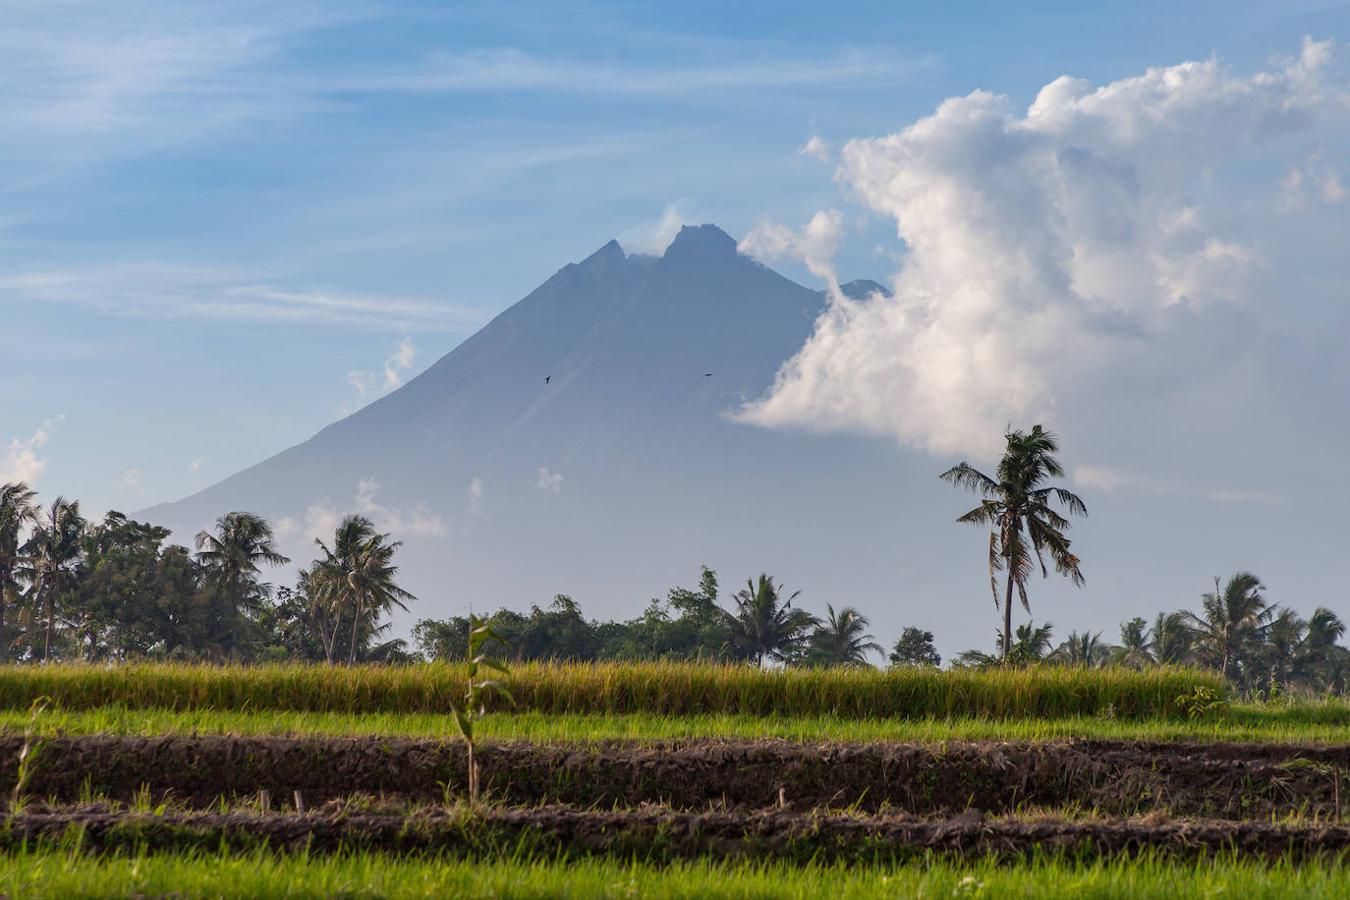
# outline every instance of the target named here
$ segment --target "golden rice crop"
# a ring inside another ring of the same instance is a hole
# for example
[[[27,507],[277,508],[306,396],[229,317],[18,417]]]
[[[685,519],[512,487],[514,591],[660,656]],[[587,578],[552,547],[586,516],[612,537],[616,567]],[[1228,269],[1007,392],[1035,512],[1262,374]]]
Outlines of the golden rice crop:
[[[618,663],[530,663],[514,665],[507,680],[518,711],[549,713],[647,713],[657,715],[741,714],[758,716],[831,715],[855,719],[940,717],[1041,718],[1089,715],[1130,717],[1186,715],[1185,698],[1202,688],[1223,696],[1224,682],[1214,673],[1174,668],[1089,670],[1059,667],[942,671],[927,669],[758,669],[750,666],[670,662]],[[36,697],[49,696],[62,710],[91,709],[113,705],[129,708],[304,711],[348,713],[448,713],[451,698],[463,695],[463,670],[448,664],[336,667],[317,665],[221,666],[157,663],[108,666],[69,664],[0,667],[0,708],[26,709]]]

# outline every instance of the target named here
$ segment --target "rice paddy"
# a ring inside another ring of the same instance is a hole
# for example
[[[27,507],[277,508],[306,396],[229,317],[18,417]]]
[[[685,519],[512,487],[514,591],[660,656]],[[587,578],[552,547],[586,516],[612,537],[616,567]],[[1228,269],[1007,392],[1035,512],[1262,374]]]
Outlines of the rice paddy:
[[[1052,857],[1015,867],[986,862],[959,864],[939,862],[892,866],[797,866],[708,860],[660,867],[607,860],[556,862],[526,858],[479,862],[435,859],[395,859],[372,853],[312,858],[286,858],[267,853],[115,856],[91,859],[55,850],[0,856],[0,890],[8,897],[281,897],[658,898],[799,898],[944,897],[1077,898],[1152,897],[1339,898],[1350,892],[1350,871],[1341,863],[1307,866],[1236,859],[1190,862],[1145,858],[1070,862]]]
[[[30,780],[15,786],[15,768],[0,765],[0,793],[26,799],[11,809],[0,854],[0,891],[7,896],[439,896],[528,897],[1215,896],[1344,896],[1349,890],[1350,705],[1335,699],[1251,703],[1231,696],[1213,673],[1182,669],[782,670],[678,663],[513,665],[507,681],[517,704],[493,709],[479,723],[487,801],[465,806],[464,754],[451,719],[451,701],[463,695],[464,673],[458,666],[207,666],[149,663],[123,666],[52,665],[0,669],[0,754],[12,759],[29,746]]]
[[[513,666],[507,680],[518,711],[546,714],[601,714],[799,716],[832,715],[850,719],[957,717],[1009,719],[1079,716],[1187,718],[1194,710],[1187,698],[1224,697],[1226,687],[1215,673],[1161,667],[1142,671],[1120,668],[1090,670],[1055,667],[992,670],[878,669],[761,669],[748,666],[686,663],[525,664]],[[25,709],[37,698],[47,697],[64,711],[107,708],[236,711],[261,710],[336,713],[446,713],[463,690],[463,671],[450,665],[328,667],[315,665],[229,666],[154,664],[106,666],[62,665],[0,668],[0,708]]]

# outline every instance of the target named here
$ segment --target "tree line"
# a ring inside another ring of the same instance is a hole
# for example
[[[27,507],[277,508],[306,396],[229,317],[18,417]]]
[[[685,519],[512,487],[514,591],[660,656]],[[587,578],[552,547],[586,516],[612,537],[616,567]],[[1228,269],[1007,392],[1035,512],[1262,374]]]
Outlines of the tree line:
[[[640,617],[624,622],[588,620],[574,599],[560,594],[548,607],[533,606],[526,614],[503,608],[486,617],[517,661],[567,660],[580,661],[639,659],[706,660],[799,666],[869,666],[881,661],[893,666],[941,666],[932,631],[906,626],[886,653],[870,632],[868,619],[852,607],[828,608],[825,617],[816,617],[794,605],[799,594],[788,594],[771,576],[761,575],[732,596],[726,609],[719,603],[717,574],[705,566],[697,589],[673,588],[664,601],[654,599]],[[993,651],[966,649],[949,662],[954,667],[1048,664],[1093,668],[1121,666],[1139,669],[1162,665],[1193,665],[1222,672],[1239,688],[1250,694],[1345,692],[1350,685],[1350,650],[1339,643],[1346,626],[1333,612],[1319,607],[1309,619],[1267,600],[1259,578],[1239,572],[1201,597],[1200,609],[1158,613],[1151,622],[1139,616],[1121,624],[1118,644],[1103,640],[1101,632],[1073,632],[1056,644],[1053,624],[1031,622],[1015,628],[1005,661],[1003,630],[996,631]],[[467,616],[443,620],[421,619],[412,630],[415,642],[426,659],[463,660],[470,626]]]
[[[305,660],[335,662],[408,660],[414,658],[403,639],[388,639],[388,613],[415,598],[397,585],[393,558],[400,545],[359,515],[343,518],[330,542],[317,541],[318,557],[300,570],[294,586],[275,587],[264,579],[264,569],[290,563],[277,549],[273,530],[264,519],[246,512],[231,512],[195,537],[195,550],[167,542],[171,531],[112,511],[98,521],[85,520],[77,502],[60,496],[44,507],[25,483],[0,484],[0,659],[16,661],[166,659],[221,661]]]

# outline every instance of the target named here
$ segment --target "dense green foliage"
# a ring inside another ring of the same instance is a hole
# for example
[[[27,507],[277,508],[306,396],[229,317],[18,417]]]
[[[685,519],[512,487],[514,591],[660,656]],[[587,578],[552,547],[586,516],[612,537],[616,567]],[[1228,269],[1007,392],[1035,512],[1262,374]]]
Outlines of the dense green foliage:
[[[835,715],[860,718],[980,716],[1002,718],[1107,714],[1120,717],[1189,715],[1184,698],[1202,689],[1221,697],[1224,685],[1219,676],[1201,671],[1161,668],[1139,671],[1120,668],[1084,671],[1058,667],[941,671],[925,668],[764,669],[741,665],[668,662],[578,664],[525,663],[514,667],[504,679],[518,710],[548,713],[646,713],[657,715],[740,714],[763,716]],[[446,713],[463,694],[465,670],[460,665],[358,666],[337,669],[304,665],[200,665],[151,663],[112,667],[71,664],[0,668],[0,708],[26,709],[35,697],[48,697],[62,710],[94,709],[111,705],[131,708]]]
[[[110,511],[101,522],[85,521],[76,502],[58,498],[42,510],[35,505],[35,494],[20,483],[0,487],[0,660],[125,660],[150,658],[195,660],[342,659],[347,661],[407,658],[402,641],[380,641],[389,609],[412,598],[396,585],[393,555],[398,546],[360,517],[348,517],[338,529],[333,549],[320,545],[323,556],[302,572],[297,586],[276,589],[263,578],[268,569],[290,562],[275,549],[272,529],[265,520],[245,512],[230,512],[196,537],[196,551],[166,543],[170,531]]]

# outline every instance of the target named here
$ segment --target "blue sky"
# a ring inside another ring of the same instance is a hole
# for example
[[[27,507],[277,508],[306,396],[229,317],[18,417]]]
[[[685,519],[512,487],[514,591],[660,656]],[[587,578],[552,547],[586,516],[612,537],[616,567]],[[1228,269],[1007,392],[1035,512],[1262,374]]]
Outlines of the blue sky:
[[[429,364],[560,267],[617,236],[631,247],[656,246],[674,221],[714,221],[738,237],[765,221],[799,223],[842,202],[834,165],[798,151],[814,135],[829,145],[895,132],[952,98],[987,89],[1025,110],[1043,86],[1066,74],[1100,85],[1187,60],[1217,59],[1246,75],[1298,53],[1303,37],[1344,42],[1350,35],[1346,3],[1177,3],[725,4],[156,3],[28,2],[7,3],[0,53],[0,301],[5,341],[0,356],[0,461],[50,495],[58,491],[83,498],[89,510],[134,509],[181,496],[289,446]],[[875,211],[855,216],[833,259],[842,277],[890,277],[901,252],[893,223]],[[1328,207],[1313,237],[1300,237],[1283,262],[1332,249],[1346,207]],[[1344,142],[1305,154],[1310,180],[1344,168]],[[1311,303],[1288,315],[1314,327],[1341,327],[1345,310]],[[781,269],[811,283],[804,265],[785,256]],[[1329,283],[1340,275],[1314,260],[1311,271]],[[1132,474],[1110,471],[1098,480],[1129,485]],[[1237,180],[1269,176],[1258,159]]]

